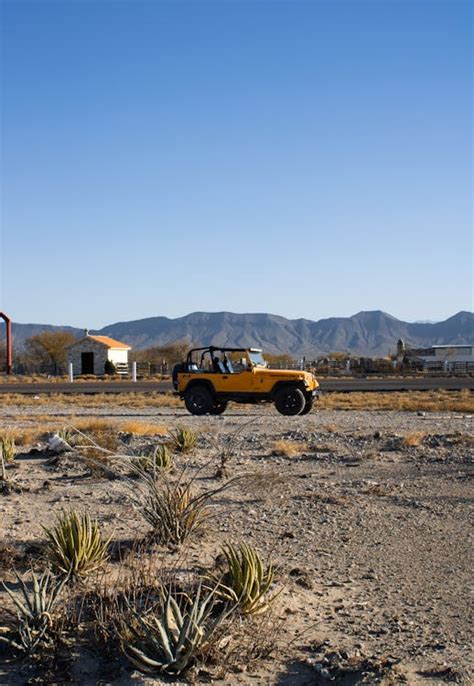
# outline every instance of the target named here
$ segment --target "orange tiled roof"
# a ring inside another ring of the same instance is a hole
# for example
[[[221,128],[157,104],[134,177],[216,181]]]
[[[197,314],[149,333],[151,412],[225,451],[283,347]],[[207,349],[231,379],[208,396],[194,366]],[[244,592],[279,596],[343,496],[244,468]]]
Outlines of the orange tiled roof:
[[[89,334],[87,337],[105,345],[110,348],[121,349],[131,349],[131,346],[122,342],[116,340],[107,336],[99,335],[93,335]]]

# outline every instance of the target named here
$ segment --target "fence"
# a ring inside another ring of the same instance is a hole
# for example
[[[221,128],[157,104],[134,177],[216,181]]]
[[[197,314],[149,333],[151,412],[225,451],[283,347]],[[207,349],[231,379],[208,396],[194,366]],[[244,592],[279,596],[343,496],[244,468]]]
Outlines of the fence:
[[[464,362],[432,361],[423,365],[417,364],[399,364],[389,360],[373,358],[355,358],[348,360],[336,360],[328,358],[324,358],[310,361],[305,359],[298,361],[286,363],[272,364],[269,368],[278,369],[304,369],[315,372],[318,377],[355,377],[386,376],[474,376],[474,362]],[[14,362],[12,372],[16,376],[35,376],[52,377],[67,376],[69,369],[50,365],[25,366]],[[169,378],[174,365],[170,363],[137,362],[136,367],[136,375],[138,379]],[[115,378],[132,379],[133,363],[121,365]],[[4,361],[0,361],[0,374],[5,374],[6,370]]]
[[[336,360],[327,358],[309,361],[305,360],[287,364],[283,363],[270,365],[273,369],[304,369],[315,372],[317,376],[328,377],[369,377],[373,375],[380,376],[464,376],[474,376],[474,362],[451,362],[443,361],[420,364],[407,363],[401,364],[394,361],[377,358],[356,358],[345,360]]]

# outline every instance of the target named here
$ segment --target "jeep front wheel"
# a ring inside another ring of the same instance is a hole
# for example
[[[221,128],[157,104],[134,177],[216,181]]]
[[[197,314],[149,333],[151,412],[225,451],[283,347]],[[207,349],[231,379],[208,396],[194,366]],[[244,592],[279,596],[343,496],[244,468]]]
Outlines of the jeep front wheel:
[[[302,410],[300,414],[304,415],[308,414],[311,410],[313,406],[313,399],[311,396],[307,396],[305,400],[305,406],[303,410]]]
[[[294,416],[300,414],[305,407],[305,397],[303,392],[300,388],[294,387],[287,387],[279,390],[275,397],[275,406],[279,413],[289,416]]]
[[[203,385],[196,385],[186,390],[184,394],[184,400],[187,410],[194,415],[203,415],[211,412],[214,404],[214,399],[211,393],[207,387]]]

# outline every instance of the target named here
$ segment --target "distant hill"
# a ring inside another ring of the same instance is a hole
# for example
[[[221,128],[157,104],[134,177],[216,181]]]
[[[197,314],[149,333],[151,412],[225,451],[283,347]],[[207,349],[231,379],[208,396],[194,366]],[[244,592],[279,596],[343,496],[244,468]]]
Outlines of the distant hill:
[[[398,339],[402,338],[407,345],[422,347],[438,344],[474,344],[474,313],[462,311],[442,322],[430,323],[410,323],[399,320],[381,311],[358,312],[349,318],[331,318],[314,321],[306,319],[291,320],[273,314],[239,314],[227,312],[208,313],[198,312],[174,319],[161,316],[109,325],[93,333],[104,334],[128,343],[135,348],[158,346],[180,341],[189,343],[223,345],[239,347],[258,346],[271,353],[289,353],[296,357],[319,355],[333,351],[341,351],[363,356],[383,356],[394,350]],[[44,330],[66,330],[78,336],[83,335],[83,329],[71,327],[56,327],[48,325],[13,323],[14,344],[21,347],[27,338]],[[0,337],[4,337],[4,327],[0,325]]]

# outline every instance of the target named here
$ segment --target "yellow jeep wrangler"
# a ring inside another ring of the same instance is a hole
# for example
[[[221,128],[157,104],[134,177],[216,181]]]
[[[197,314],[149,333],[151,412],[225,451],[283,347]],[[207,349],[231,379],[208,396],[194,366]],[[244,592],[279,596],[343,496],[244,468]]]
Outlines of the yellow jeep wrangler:
[[[319,384],[314,375],[307,371],[269,369],[259,348],[234,348],[209,346],[202,348],[195,348],[189,351],[184,362],[176,365],[173,369],[172,378],[175,391],[184,402],[189,412],[196,415],[213,414],[217,415],[224,412],[229,401],[248,403],[273,402],[278,412],[284,415],[296,415],[307,414],[311,410],[314,398],[318,395]]]

